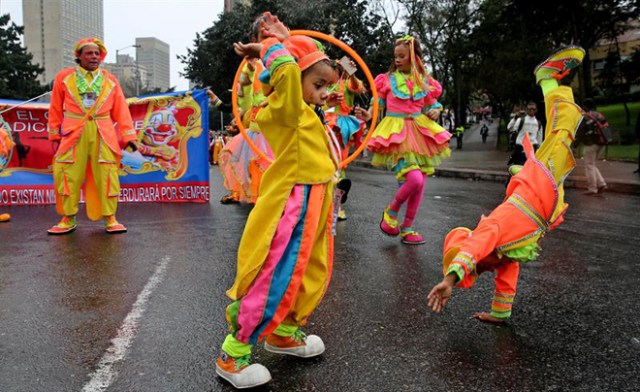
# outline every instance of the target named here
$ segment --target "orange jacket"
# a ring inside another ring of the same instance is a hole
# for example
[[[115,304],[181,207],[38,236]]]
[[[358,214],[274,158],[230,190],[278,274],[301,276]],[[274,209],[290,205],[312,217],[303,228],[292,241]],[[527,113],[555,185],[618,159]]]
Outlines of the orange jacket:
[[[53,141],[60,140],[60,145],[56,153],[57,156],[71,149],[79,139],[87,121],[95,121],[101,137],[109,147],[116,155],[121,156],[121,151],[118,135],[113,124],[117,122],[121,140],[124,144],[138,139],[124,95],[115,76],[103,69],[100,70],[104,74],[102,89],[93,108],[84,108],[76,83],[76,67],[61,70],[55,78],[48,115],[49,122],[48,127],[49,139]]]
[[[530,142],[526,137],[523,141],[528,158],[522,170],[511,179],[505,200],[487,216],[483,216],[474,231],[464,228],[456,228],[446,236],[443,253],[443,273],[447,274],[451,265],[459,265],[461,269],[459,277],[461,281],[457,284],[461,287],[471,287],[477,278],[476,265],[484,270],[492,270],[505,262],[502,258],[505,252],[523,247],[539,241],[542,236],[562,222],[567,205],[559,205],[558,188],[547,168],[535,158]]]
[[[4,128],[0,128],[0,155],[3,155],[8,156],[12,149],[14,145],[13,141],[10,136],[9,131]]]

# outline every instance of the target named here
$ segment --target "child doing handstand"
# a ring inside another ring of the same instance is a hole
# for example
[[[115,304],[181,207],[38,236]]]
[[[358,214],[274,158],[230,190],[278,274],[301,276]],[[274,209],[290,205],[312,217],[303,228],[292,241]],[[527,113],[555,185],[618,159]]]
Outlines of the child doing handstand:
[[[556,227],[562,222],[567,205],[564,201],[564,180],[575,166],[571,145],[576,131],[582,119],[582,111],[574,102],[571,87],[558,86],[558,81],[580,64],[584,55],[584,49],[573,46],[558,50],[538,66],[534,72],[537,83],[541,86],[545,100],[547,124],[544,141],[535,154],[528,137],[523,138],[525,152],[528,158],[517,174],[513,176],[507,188],[505,200],[486,217],[482,217],[474,231],[464,228],[455,228],[444,238],[443,263],[444,279],[432,289],[428,296],[428,306],[435,312],[441,312],[451,297],[453,286],[468,288],[473,286],[479,274],[486,271],[495,271],[495,290],[490,314],[483,312],[474,314],[475,318],[485,322],[501,323],[511,316],[512,306],[515,296],[520,264],[537,258],[539,248],[538,243],[544,234]]]

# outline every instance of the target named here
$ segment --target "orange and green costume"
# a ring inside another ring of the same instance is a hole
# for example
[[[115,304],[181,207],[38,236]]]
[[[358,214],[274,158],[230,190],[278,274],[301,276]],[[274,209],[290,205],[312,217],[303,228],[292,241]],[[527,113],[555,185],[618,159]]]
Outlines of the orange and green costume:
[[[445,238],[443,254],[443,271],[445,275],[456,273],[458,287],[467,288],[473,286],[480,272],[495,271],[495,291],[491,308],[491,316],[504,319],[510,317],[515,296],[520,263],[534,260],[538,256],[539,247],[538,243],[545,234],[559,225],[568,206],[564,200],[563,182],[575,166],[571,146],[577,129],[582,119],[581,109],[574,103],[572,91],[569,87],[557,87],[545,95],[547,123],[544,141],[535,155],[528,138],[524,138],[524,148],[528,158],[524,166],[511,180],[507,189],[505,200],[487,216],[483,216],[473,231],[466,228],[454,228]]]

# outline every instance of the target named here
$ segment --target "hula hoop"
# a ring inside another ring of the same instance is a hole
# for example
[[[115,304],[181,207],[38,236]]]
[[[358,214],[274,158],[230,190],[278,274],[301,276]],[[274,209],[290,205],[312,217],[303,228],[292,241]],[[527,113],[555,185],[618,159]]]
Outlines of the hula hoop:
[[[341,168],[345,168],[350,163],[363,151],[371,137],[377,121],[378,115],[378,96],[373,77],[369,69],[366,64],[362,59],[353,49],[343,42],[333,37],[326,34],[310,30],[291,30],[290,35],[304,35],[320,39],[335,45],[350,55],[358,64],[366,76],[371,88],[373,102],[371,124],[365,138],[359,147],[350,155],[342,160],[341,164]],[[248,60],[244,59],[239,66],[234,78],[232,92],[232,106],[234,118],[239,129],[242,135],[249,146],[259,157],[270,162],[273,160],[257,147],[249,137],[240,117],[237,101],[237,87],[240,76],[247,61]]]

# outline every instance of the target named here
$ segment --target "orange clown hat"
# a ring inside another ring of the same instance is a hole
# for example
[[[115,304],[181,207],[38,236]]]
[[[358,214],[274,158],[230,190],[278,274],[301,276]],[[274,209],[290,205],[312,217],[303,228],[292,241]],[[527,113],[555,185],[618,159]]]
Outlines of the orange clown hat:
[[[287,38],[283,43],[286,48],[296,60],[301,71],[304,71],[316,63],[322,60],[329,59],[329,57],[324,53],[324,49],[321,43],[318,41],[309,37],[301,35],[295,35]]]
[[[100,52],[100,62],[103,62],[107,54],[107,50],[105,46],[102,41],[97,38],[86,38],[78,41],[74,47],[74,56],[79,57],[82,48],[86,46],[91,44],[95,45],[99,48]]]

